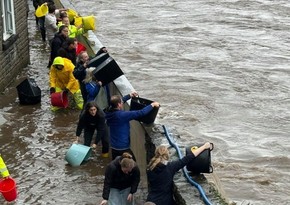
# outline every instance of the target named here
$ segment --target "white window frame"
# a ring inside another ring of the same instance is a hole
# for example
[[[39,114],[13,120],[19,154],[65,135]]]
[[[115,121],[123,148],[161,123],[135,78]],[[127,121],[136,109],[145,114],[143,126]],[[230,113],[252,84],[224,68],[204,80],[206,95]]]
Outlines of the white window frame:
[[[1,0],[1,11],[3,23],[3,40],[5,41],[13,35],[16,34],[15,18],[14,13],[14,7],[13,0]]]

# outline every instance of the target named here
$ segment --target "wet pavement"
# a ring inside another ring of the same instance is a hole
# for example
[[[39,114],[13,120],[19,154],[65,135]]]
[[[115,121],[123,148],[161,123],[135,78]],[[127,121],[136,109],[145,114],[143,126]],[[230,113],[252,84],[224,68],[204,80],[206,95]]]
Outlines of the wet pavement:
[[[49,47],[46,42],[41,41],[40,33],[37,29],[33,13],[32,1],[28,1],[30,10],[28,20],[29,24],[30,54],[30,64],[17,76],[15,80],[4,92],[0,97],[0,120],[1,124],[0,131],[0,152],[9,170],[11,175],[17,181],[18,196],[17,200],[8,204],[81,204],[99,204],[102,198],[102,193],[104,168],[110,159],[104,159],[100,157],[100,145],[86,164],[78,167],[71,167],[65,160],[65,155],[75,138],[76,125],[80,111],[75,109],[69,109],[55,113],[50,110],[49,85],[48,76],[49,71],[47,67],[49,55]],[[21,105],[18,98],[16,86],[26,78],[33,78],[41,90],[41,103],[34,105]],[[6,204],[3,198],[0,197],[0,204]],[[143,196],[138,200],[140,205]]]

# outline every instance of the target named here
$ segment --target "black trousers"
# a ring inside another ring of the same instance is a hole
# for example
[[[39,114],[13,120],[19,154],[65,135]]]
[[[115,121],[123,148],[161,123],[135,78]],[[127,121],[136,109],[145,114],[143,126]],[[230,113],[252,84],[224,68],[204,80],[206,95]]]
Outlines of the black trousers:
[[[95,144],[98,144],[100,140],[102,143],[102,153],[108,153],[109,151],[109,141],[107,131],[106,134],[102,135],[100,138],[96,137],[95,142]],[[93,138],[94,133],[96,129],[85,129],[84,132],[84,145],[89,146],[90,146]]]

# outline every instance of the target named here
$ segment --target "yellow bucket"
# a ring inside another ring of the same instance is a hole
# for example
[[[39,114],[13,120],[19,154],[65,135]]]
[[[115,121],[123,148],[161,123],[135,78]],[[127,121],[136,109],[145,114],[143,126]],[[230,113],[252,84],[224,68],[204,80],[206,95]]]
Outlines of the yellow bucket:
[[[66,12],[69,18],[69,21],[72,22],[73,22],[74,18],[79,16],[77,12],[74,10],[69,8],[69,10],[68,8]]]
[[[95,24],[96,24],[95,22],[96,20],[94,16],[86,16],[82,17],[77,17],[73,18],[75,19],[74,25],[75,23],[76,28],[77,27],[83,24],[83,29],[86,30],[95,30],[96,28]]]
[[[37,18],[45,16],[48,12],[48,8],[47,3],[45,3],[43,4],[36,9],[35,13],[36,17],[39,17]]]

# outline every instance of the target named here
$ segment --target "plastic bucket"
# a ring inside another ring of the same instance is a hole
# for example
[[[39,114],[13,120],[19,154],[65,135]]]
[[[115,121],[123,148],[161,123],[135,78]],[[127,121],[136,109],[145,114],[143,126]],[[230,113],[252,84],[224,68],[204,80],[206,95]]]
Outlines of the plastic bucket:
[[[27,105],[31,105],[36,104],[41,102],[41,90],[36,83],[34,79],[30,78],[27,78],[21,82],[16,88],[17,88],[18,95],[20,104]]]
[[[51,96],[51,102],[52,106],[60,107],[63,108],[67,108],[68,106],[68,97],[66,93],[62,92],[54,92],[56,93],[52,93]]]
[[[93,72],[93,74],[97,80],[101,81],[102,82],[102,86],[104,86],[111,82],[117,78],[124,74],[116,62],[112,57],[109,57],[106,59],[99,65],[97,67]],[[101,59],[101,56],[97,56],[100,57]]]
[[[153,102],[153,101],[143,98],[138,97],[134,97],[132,98],[131,99],[130,110],[140,110],[149,105]],[[138,121],[142,122],[146,124],[152,124],[154,122],[158,112],[159,108],[160,107],[154,107],[148,114],[138,119]]]
[[[87,161],[89,158],[91,154],[91,148],[87,146],[80,144],[73,144],[69,149],[66,154],[65,159],[71,166],[80,166],[83,161]]]
[[[198,175],[201,173],[211,173],[213,172],[213,168],[211,165],[211,152],[213,149],[213,145],[211,142],[211,149],[206,149],[202,152],[193,160],[189,163],[188,163],[186,167],[188,171],[189,171],[194,175]],[[202,145],[196,145],[198,146],[194,146],[188,147],[186,149],[186,155],[187,155],[192,152],[192,150],[196,149]]]
[[[35,12],[36,17],[39,17],[37,18],[44,16],[48,13],[48,8],[47,4],[43,4],[37,8]]]
[[[6,201],[11,202],[9,201],[14,201],[17,197],[16,184],[15,180],[12,178],[11,177],[4,179],[0,179],[0,191],[5,199]]]

